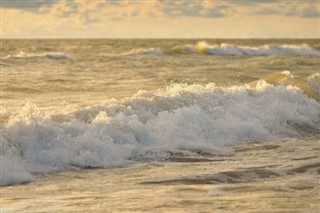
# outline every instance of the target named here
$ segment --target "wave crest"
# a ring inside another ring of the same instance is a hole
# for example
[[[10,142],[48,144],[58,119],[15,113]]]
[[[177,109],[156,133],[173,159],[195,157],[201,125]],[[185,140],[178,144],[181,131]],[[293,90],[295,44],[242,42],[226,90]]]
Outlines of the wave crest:
[[[128,52],[120,55],[142,55],[149,54],[147,55],[180,54],[194,54],[217,55],[245,56],[258,56],[281,55],[291,55],[314,56],[320,56],[320,51],[312,48],[306,44],[298,45],[265,45],[257,47],[245,46],[241,46],[224,43],[219,45],[211,45],[203,41],[201,41],[194,45],[187,44],[185,45],[179,45],[168,49],[166,48],[152,48],[144,49],[146,48],[133,49]]]
[[[123,165],[140,159],[147,155],[150,158],[156,160],[163,157],[163,152],[172,151],[209,152],[215,154],[221,154],[230,153],[232,147],[250,141],[256,141],[281,140],[287,138],[319,137],[320,113],[320,103],[309,97],[299,88],[289,85],[273,85],[261,80],[254,88],[247,85],[226,88],[218,87],[213,84],[201,85],[174,84],[158,94],[141,91],[132,97],[111,105],[90,107],[59,114],[47,114],[38,110],[35,105],[29,104],[17,115],[12,115],[8,122],[2,124],[2,135],[1,164],[2,178],[0,184],[5,185],[33,180],[32,172],[49,172],[91,167],[105,167]],[[291,75],[286,71],[284,74]]]
[[[23,59],[24,58],[40,58],[57,59],[74,59],[74,57],[70,55],[65,53],[55,52],[36,53],[27,53],[23,51],[20,51],[20,53],[15,55],[9,55],[5,57],[4,58],[4,59],[19,58]]]

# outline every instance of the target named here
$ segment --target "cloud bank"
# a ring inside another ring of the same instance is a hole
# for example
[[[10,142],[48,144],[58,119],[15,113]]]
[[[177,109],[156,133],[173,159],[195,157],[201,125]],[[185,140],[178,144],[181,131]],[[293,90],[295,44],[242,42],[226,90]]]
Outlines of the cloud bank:
[[[95,0],[93,1],[77,0],[1,0],[1,10],[3,14],[3,30],[4,36],[13,37],[17,37],[19,33],[32,36],[31,32],[39,32],[39,36],[45,34],[50,37],[55,36],[56,32],[66,32],[72,30],[79,35],[79,31],[83,33],[80,37],[85,36],[94,37],[93,32],[99,37],[102,32],[108,32],[108,36],[120,36],[128,31],[134,32],[133,27],[145,31],[147,36],[159,35],[154,25],[159,24],[159,27],[165,27],[170,25],[166,30],[174,30],[180,36],[188,31],[184,25],[187,22],[193,23],[200,22],[212,23],[218,25],[223,22],[226,25],[244,25],[244,19],[247,23],[247,26],[258,29],[262,23],[259,26],[254,19],[260,20],[267,23],[265,27],[271,29],[276,33],[279,27],[275,26],[279,23],[272,24],[274,17],[278,17],[279,22],[292,22],[311,25],[319,30],[320,6],[318,0],[268,0],[250,1],[228,0],[197,0],[193,1],[151,0]],[[320,35],[315,31],[309,30],[310,37],[317,37]],[[303,30],[307,30],[304,26],[297,27],[296,31]],[[193,29],[197,28],[202,24],[194,24]],[[137,33],[133,33],[132,37],[140,37]],[[30,29],[25,28],[26,21]],[[188,35],[192,36],[193,32],[188,32]],[[144,28],[138,25],[146,26]],[[222,28],[226,28],[221,24]],[[294,33],[294,29],[290,31]],[[287,36],[289,32],[287,29]]]

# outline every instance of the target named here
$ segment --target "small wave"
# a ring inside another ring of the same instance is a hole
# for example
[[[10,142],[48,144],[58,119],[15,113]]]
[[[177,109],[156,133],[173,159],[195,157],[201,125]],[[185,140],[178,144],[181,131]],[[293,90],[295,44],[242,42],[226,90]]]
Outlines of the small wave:
[[[232,147],[248,141],[261,141],[280,140],[290,138],[302,139],[306,137],[319,137],[320,115],[320,103],[306,95],[300,88],[289,85],[274,85],[262,80],[254,87],[244,85],[225,88],[215,86],[214,84],[200,85],[175,84],[170,86],[165,90],[156,94],[145,91],[141,91],[134,96],[110,105],[86,108],[63,112],[47,114],[41,111],[31,104],[26,105],[17,115],[11,115],[9,120],[1,125],[2,133],[1,166],[2,176],[0,184],[6,185],[30,181],[34,179],[32,172],[47,172],[69,170],[78,168],[120,166],[146,158],[156,160],[163,157],[163,153],[185,151],[200,153],[224,154],[232,152]],[[291,76],[286,70],[282,75]],[[311,76],[307,78],[315,79]]]
[[[3,58],[3,59],[20,58],[40,58],[57,59],[73,59],[75,58],[70,55],[65,53],[55,52],[36,53],[27,53],[23,51],[20,51],[20,53],[15,55],[9,55]]]
[[[319,73],[315,73],[311,75],[306,78],[296,78],[295,76],[291,75],[290,71],[286,70],[287,71],[273,73],[268,75],[264,77],[259,80],[252,82],[249,85],[253,87],[257,87],[260,83],[267,82],[268,84],[277,85],[291,86],[296,87],[302,90],[304,93],[318,101],[320,101],[320,77]]]
[[[137,49],[133,49],[128,52],[121,54],[122,55],[162,55],[163,53],[161,49],[157,48],[146,48],[148,49],[143,48],[139,48]]]
[[[307,77],[306,80],[311,87],[314,88],[315,92],[319,95],[320,95],[320,72],[316,72],[318,73],[315,73]],[[320,102],[320,99],[318,99],[319,100]]]
[[[307,44],[299,45],[266,45],[258,47],[238,46],[228,44],[214,45],[210,45],[204,42],[199,42],[195,47],[198,51],[204,53],[212,55],[237,55],[241,56],[242,55],[253,56],[276,55],[301,55],[320,56],[320,51],[310,48]]]
[[[206,184],[219,184],[224,183],[222,184],[246,183],[260,181],[267,179],[275,178],[280,176],[291,175],[296,175],[300,173],[314,173],[319,174],[320,168],[320,164],[318,163],[314,163],[303,165],[293,168],[285,170],[286,169],[280,170],[274,170],[262,168],[256,169],[239,170],[219,172],[212,175],[201,175],[180,178],[176,179],[172,179],[155,181],[150,181],[142,182],[142,184],[162,184],[166,185],[173,184],[181,184],[196,185],[201,184],[199,185]]]
[[[244,46],[240,46],[229,44],[224,43],[219,45],[211,45],[205,42],[199,42],[195,45],[190,45],[190,44],[175,46],[169,49],[163,48],[156,48],[142,49],[144,48],[137,49],[133,49],[126,53],[120,55],[142,55],[149,54],[147,55],[180,54],[194,54],[217,55],[243,56],[259,56],[282,55],[291,55],[314,56],[320,56],[320,50],[313,49],[306,44],[298,45],[265,45],[257,47]]]

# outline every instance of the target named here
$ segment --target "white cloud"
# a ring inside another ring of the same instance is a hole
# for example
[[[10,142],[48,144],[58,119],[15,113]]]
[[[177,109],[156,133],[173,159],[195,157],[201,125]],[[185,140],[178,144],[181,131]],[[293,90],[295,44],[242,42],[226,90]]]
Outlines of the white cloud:
[[[118,1],[96,0],[92,1],[76,0],[68,0],[52,1],[49,5],[48,1],[40,1],[36,4],[26,5],[21,1],[17,0],[15,4],[7,4],[2,8],[3,18],[3,37],[109,37],[235,37],[298,37],[302,35],[309,37],[319,37],[319,17],[320,5],[313,2],[283,1],[238,1],[233,0],[173,1],[168,0],[138,1]]]

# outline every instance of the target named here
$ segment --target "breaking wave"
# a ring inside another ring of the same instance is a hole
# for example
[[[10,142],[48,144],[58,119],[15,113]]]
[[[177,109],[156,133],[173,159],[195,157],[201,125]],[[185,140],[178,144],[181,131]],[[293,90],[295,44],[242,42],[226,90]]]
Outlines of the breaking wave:
[[[106,167],[123,165],[146,158],[156,160],[165,158],[167,152],[176,152],[224,154],[232,152],[234,146],[252,141],[261,141],[280,140],[289,138],[302,139],[310,137],[319,138],[320,122],[320,103],[301,90],[298,86],[288,84],[284,81],[276,84],[265,78],[252,85],[233,86],[228,88],[218,87],[211,83],[204,85],[173,84],[165,90],[156,94],[145,91],[141,91],[132,97],[104,106],[95,106],[58,113],[48,113],[42,112],[35,106],[29,103],[17,115],[12,115],[9,120],[1,124],[1,185],[9,185],[36,180],[34,173],[71,170],[81,168]],[[307,78],[305,82],[319,87],[320,83],[316,74]],[[287,71],[283,74],[293,79]]]
[[[119,55],[162,55],[163,53],[161,49],[159,48],[149,48],[147,49],[143,48],[139,48],[137,49],[133,49],[128,52],[121,54]]]
[[[240,46],[229,44],[224,43],[219,45],[211,45],[205,42],[199,42],[195,45],[191,45],[189,44],[185,45],[181,45],[170,48],[143,48],[133,49],[127,52],[120,55],[150,55],[185,54],[195,54],[218,55],[245,56],[257,56],[280,55],[291,55],[314,56],[320,56],[320,50],[314,49],[306,44],[298,45],[265,45],[257,47],[245,46]]]
[[[74,57],[70,55],[65,53],[55,52],[36,53],[27,53],[23,51],[20,51],[20,53],[15,55],[9,55],[3,58],[4,59],[21,58],[19,59],[28,58],[40,58],[57,59],[74,59]]]

